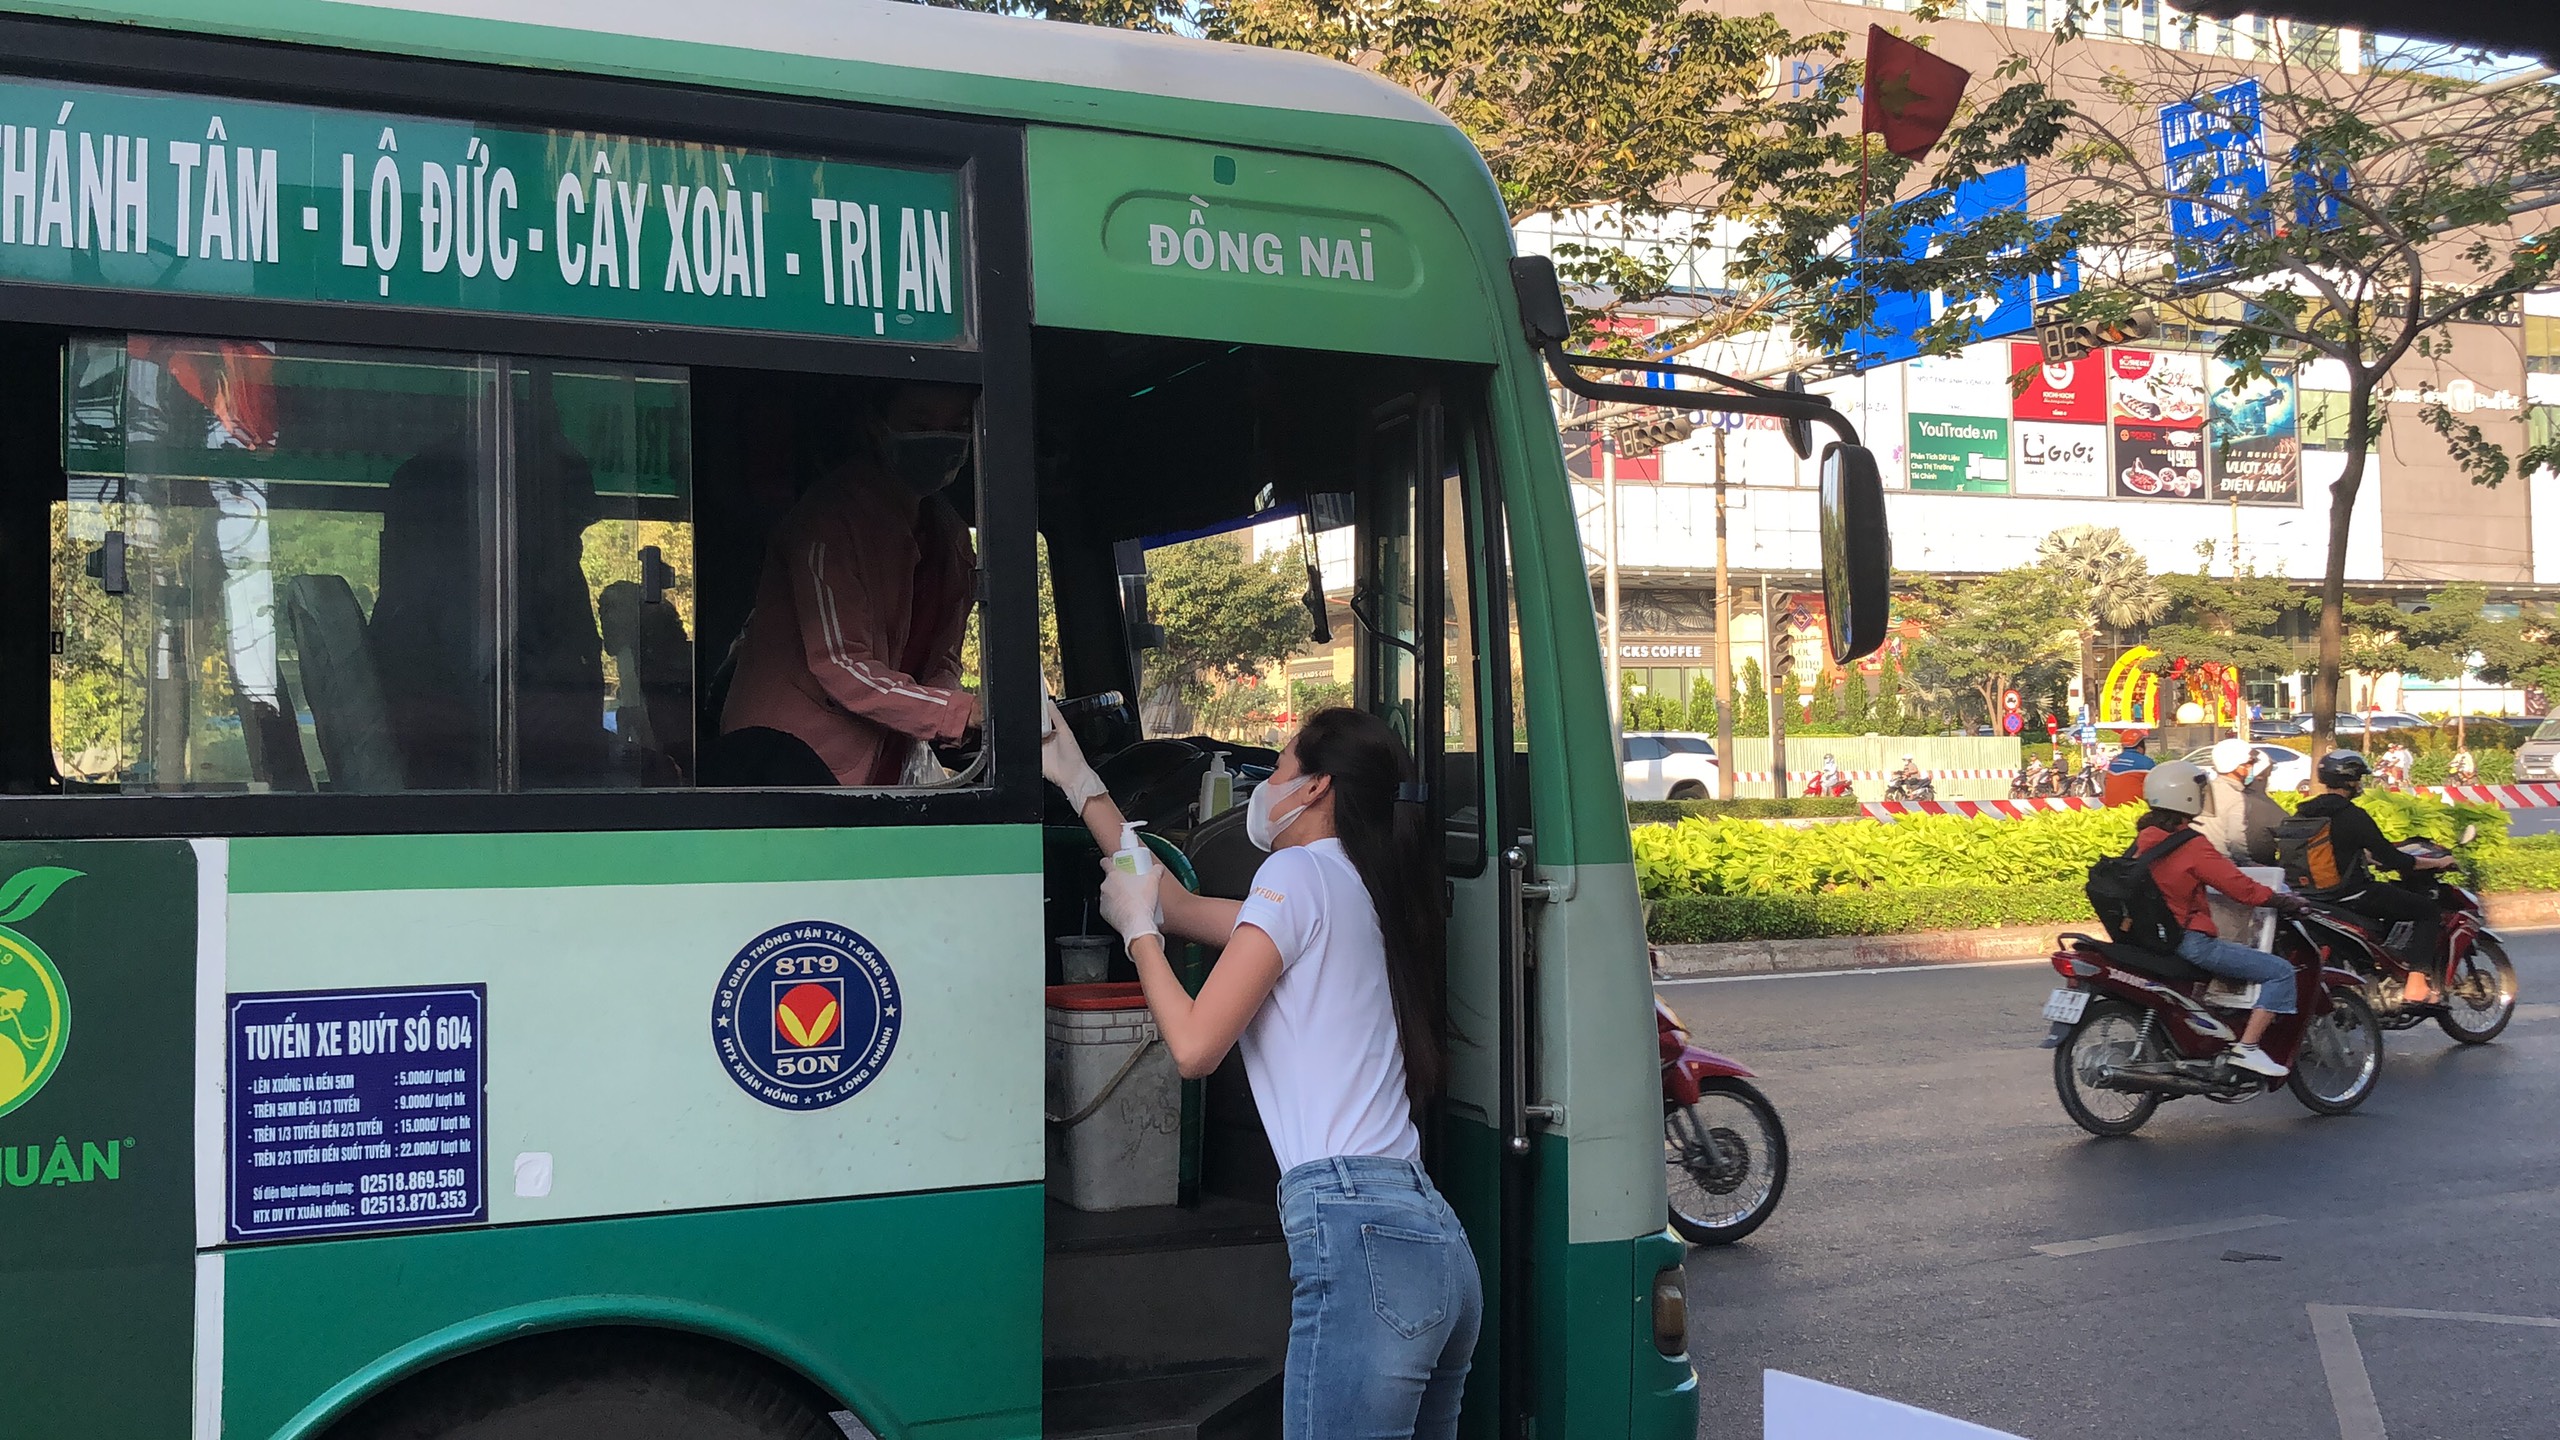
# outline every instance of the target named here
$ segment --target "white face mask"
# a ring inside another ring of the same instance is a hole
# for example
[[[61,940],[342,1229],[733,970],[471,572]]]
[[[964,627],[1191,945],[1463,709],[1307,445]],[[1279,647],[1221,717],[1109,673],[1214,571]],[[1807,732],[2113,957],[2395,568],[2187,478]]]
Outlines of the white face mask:
[[[1306,786],[1310,777],[1303,775],[1285,784],[1263,783],[1254,790],[1248,800],[1245,826],[1248,839],[1259,851],[1270,852],[1280,836],[1308,807],[1302,804],[1282,818],[1274,814],[1278,801]]]

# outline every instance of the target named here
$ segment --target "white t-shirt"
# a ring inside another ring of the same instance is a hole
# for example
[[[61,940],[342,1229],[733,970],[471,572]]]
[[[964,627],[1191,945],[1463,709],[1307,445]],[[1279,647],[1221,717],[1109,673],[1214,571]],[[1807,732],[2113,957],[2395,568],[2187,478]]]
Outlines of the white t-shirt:
[[[1303,1162],[1337,1156],[1376,1156],[1420,1160],[1420,1139],[1412,1117],[1381,932],[1372,898],[1337,838],[1276,851],[1261,865],[1237,919],[1269,934],[1283,959],[1279,980],[1240,1038],[1245,1069],[1272,1148],[1283,1174]]]

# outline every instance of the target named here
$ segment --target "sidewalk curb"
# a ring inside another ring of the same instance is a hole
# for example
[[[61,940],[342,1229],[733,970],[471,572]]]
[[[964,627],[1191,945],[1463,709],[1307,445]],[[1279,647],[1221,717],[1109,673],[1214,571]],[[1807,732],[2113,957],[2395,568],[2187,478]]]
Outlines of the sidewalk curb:
[[[2057,934],[2073,930],[2099,934],[2095,920],[2048,925],[1885,935],[1747,941],[1660,946],[1659,976],[1666,979],[1745,974],[1774,974],[1824,970],[1909,968],[2042,958],[2052,952]],[[2502,931],[2527,931],[2560,927],[2560,892],[2518,892],[2485,896],[2489,926]]]

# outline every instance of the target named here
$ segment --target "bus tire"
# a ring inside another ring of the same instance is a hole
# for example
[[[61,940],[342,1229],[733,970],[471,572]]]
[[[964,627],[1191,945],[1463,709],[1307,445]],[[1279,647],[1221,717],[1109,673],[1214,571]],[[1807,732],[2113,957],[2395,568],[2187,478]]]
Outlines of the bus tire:
[[[844,1440],[845,1433],[829,1417],[835,1406],[815,1386],[777,1364],[715,1341],[674,1331],[635,1327],[611,1327],[562,1331],[529,1337],[464,1356],[399,1382],[367,1400],[329,1430],[327,1440]]]

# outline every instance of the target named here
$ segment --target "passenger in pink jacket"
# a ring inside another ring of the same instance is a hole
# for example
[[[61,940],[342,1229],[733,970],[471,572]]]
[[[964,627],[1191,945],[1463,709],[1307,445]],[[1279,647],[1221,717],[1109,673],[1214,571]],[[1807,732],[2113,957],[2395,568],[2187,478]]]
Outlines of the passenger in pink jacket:
[[[957,743],[978,724],[977,699],[958,687],[963,636],[977,582],[967,524],[941,493],[967,469],[973,436],[974,393],[960,388],[907,383],[896,388],[866,425],[870,442],[812,486],[775,530],[722,715],[718,774],[728,784],[877,786],[896,784],[916,742]]]

